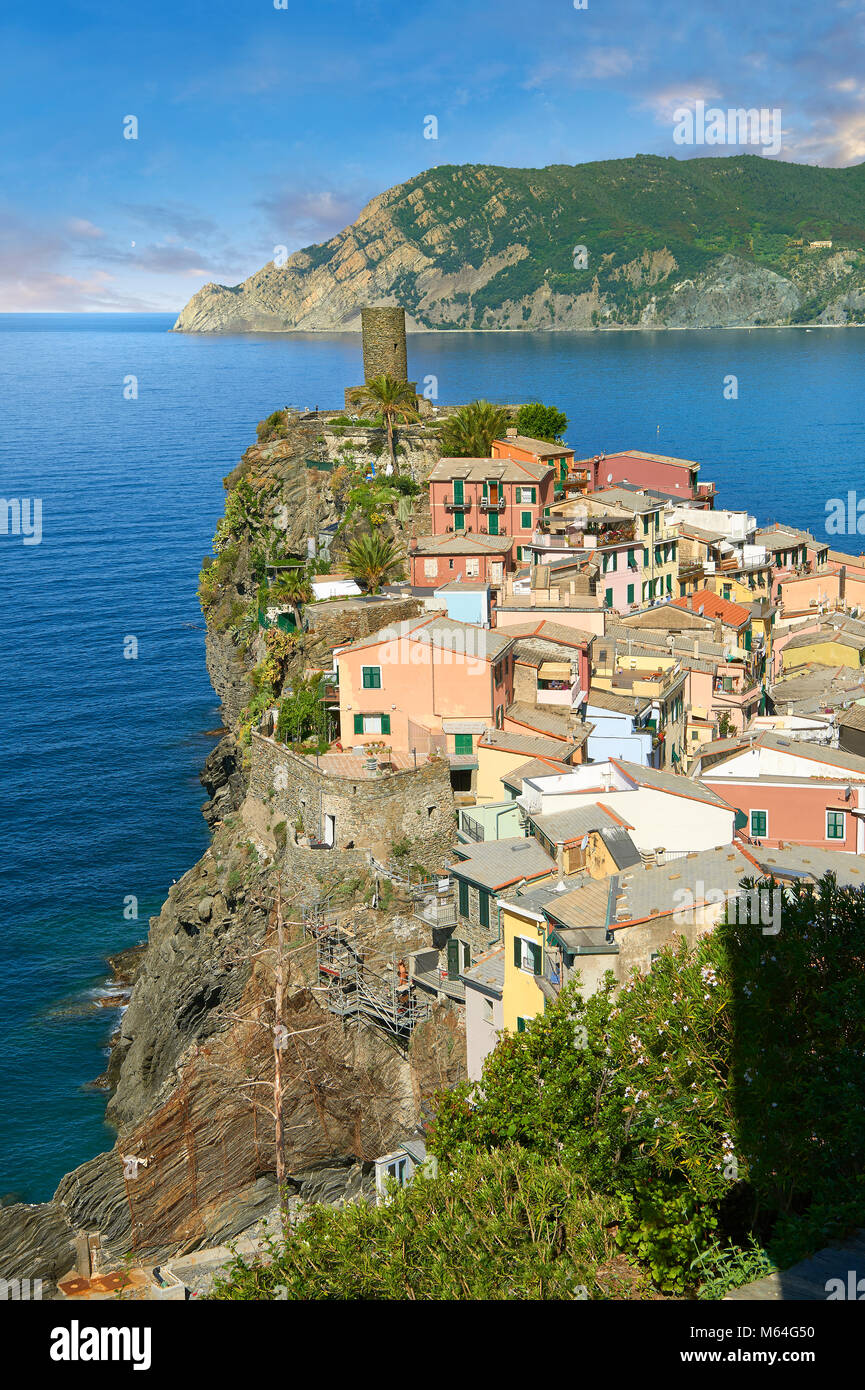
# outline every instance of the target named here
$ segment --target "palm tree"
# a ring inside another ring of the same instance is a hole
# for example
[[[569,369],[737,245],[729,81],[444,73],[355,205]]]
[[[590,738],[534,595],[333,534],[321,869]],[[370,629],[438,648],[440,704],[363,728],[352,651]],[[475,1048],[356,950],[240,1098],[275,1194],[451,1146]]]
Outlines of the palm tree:
[[[312,587],[304,571],[298,567],[290,570],[278,579],[271,589],[270,597],[277,602],[287,601],[292,608],[297,628],[301,627],[301,604],[312,602],[313,594]]]
[[[364,533],[354,538],[348,546],[347,560],[350,571],[359,584],[370,592],[375,592],[401,560],[402,555],[394,540],[380,534],[372,533]]]
[[[411,423],[419,419],[416,407],[416,393],[410,384],[385,374],[371,378],[364,386],[356,388],[348,394],[349,403],[355,406],[361,415],[382,415],[387,429],[387,440],[391,467],[389,471],[399,473],[394,446],[394,422]]]
[[[477,400],[459,409],[445,421],[441,434],[442,452],[443,457],[489,457],[492,440],[503,437],[510,422],[508,411],[485,400]]]

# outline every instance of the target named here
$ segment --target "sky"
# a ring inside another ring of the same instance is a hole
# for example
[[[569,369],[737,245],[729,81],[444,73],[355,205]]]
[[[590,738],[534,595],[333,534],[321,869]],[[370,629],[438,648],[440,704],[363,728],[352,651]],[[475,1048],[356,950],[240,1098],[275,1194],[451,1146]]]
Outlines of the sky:
[[[713,0],[399,0],[135,0],[2,0],[0,27],[0,311],[177,311],[206,282],[237,284],[275,256],[328,238],[349,224],[373,196],[435,164],[488,163],[522,167],[611,159],[642,153],[689,157],[733,152],[680,145],[673,135],[681,108],[763,108],[780,114],[777,158],[839,167],[865,160],[865,0]]]

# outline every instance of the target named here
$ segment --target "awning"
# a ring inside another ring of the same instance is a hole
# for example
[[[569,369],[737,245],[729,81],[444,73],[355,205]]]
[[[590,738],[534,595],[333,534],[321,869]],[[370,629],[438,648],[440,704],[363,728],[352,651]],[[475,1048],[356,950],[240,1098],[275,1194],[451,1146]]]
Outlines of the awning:
[[[571,664],[568,662],[546,662],[541,665],[538,672],[538,678],[545,680],[569,680],[571,676]]]

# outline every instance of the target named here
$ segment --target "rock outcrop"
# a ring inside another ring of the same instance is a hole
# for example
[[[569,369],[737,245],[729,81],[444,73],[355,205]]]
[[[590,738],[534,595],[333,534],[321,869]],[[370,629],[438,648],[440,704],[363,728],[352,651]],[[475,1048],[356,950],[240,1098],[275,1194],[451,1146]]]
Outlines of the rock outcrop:
[[[362,211],[355,222],[324,243],[299,250],[281,264],[269,263],[239,286],[205,285],[190,299],[174,326],[178,332],[359,330],[361,309],[372,302],[404,305],[409,329],[577,330],[597,328],[705,328],[800,322],[844,323],[865,321],[865,184],[861,168],[825,170],[739,155],[723,159],[667,160],[651,156],[537,170],[474,166],[438,166],[378,195]]]

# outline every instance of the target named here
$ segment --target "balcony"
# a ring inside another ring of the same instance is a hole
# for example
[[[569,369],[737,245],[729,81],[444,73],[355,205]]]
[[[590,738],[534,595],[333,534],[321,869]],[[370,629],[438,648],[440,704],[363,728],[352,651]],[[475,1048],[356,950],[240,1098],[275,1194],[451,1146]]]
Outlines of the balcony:
[[[479,504],[479,508],[482,513],[497,513],[502,514],[505,510],[506,504],[503,497],[497,501],[493,501],[488,499],[482,499]]]
[[[444,503],[444,510],[448,513],[465,513],[471,510],[471,502],[458,502],[451,500]]]

